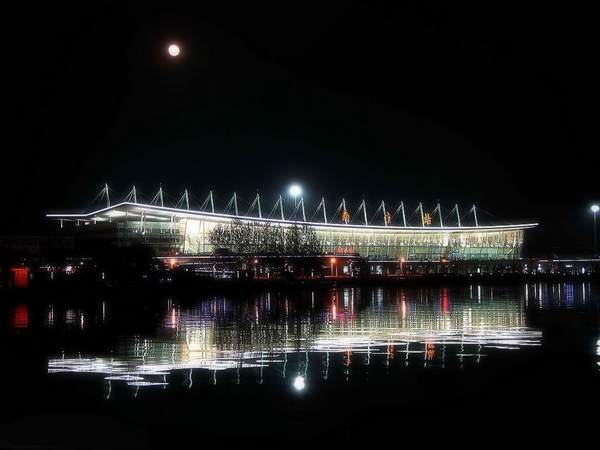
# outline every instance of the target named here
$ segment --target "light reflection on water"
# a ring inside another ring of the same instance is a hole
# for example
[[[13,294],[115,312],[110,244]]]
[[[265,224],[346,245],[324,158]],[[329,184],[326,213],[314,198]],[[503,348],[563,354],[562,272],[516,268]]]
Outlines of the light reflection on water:
[[[475,365],[494,352],[505,352],[541,346],[543,332],[527,325],[526,312],[528,308],[572,308],[590,301],[592,290],[590,283],[529,284],[519,289],[471,285],[464,289],[437,288],[408,290],[383,288],[370,289],[348,288],[324,291],[302,291],[293,295],[270,293],[258,294],[248,299],[215,297],[193,302],[181,303],[171,298],[166,301],[160,311],[160,320],[154,332],[120,336],[117,345],[108,352],[92,354],[77,352],[49,358],[48,373],[100,374],[109,385],[108,397],[113,381],[137,388],[155,386],[166,388],[174,377],[185,378],[185,385],[191,388],[195,380],[204,383],[230,382],[241,383],[285,382],[298,391],[304,390],[307,385],[334,377],[345,379],[368,378],[369,369],[407,367],[432,368],[461,368]],[[60,318],[50,304],[46,327],[53,327],[62,320],[67,328],[78,328],[85,334],[88,320],[94,320],[102,326],[111,320],[107,301],[103,301],[96,317],[82,309],[67,308]],[[20,324],[25,323],[22,309]],[[600,357],[600,340],[597,351]]]
[[[235,372],[235,383],[249,379],[240,376],[241,371],[250,370],[255,376],[249,381],[262,383],[265,369],[273,371],[281,381],[288,378],[295,389],[301,391],[307,385],[340,373],[347,380],[356,368],[397,367],[460,367],[477,364],[492,351],[512,351],[541,345],[542,332],[527,326],[525,310],[527,302],[535,301],[543,305],[545,290],[536,285],[525,286],[524,297],[514,298],[515,291],[474,285],[465,290],[441,288],[415,290],[346,288],[335,290],[304,293],[302,298],[266,293],[247,300],[212,298],[184,306],[171,298],[161,310],[161,321],[154,333],[121,336],[118,346],[111,353],[90,355],[68,354],[48,359],[48,373],[67,372],[101,374],[108,382],[119,381],[135,387],[166,386],[173,374],[185,371],[191,388],[195,377],[205,376],[214,384],[219,378],[218,373]],[[67,309],[63,320],[67,326],[85,328],[86,318],[84,312]],[[47,326],[54,326],[57,319],[53,310],[48,315]],[[106,304],[102,302],[102,324],[107,319]]]
[[[541,309],[569,309],[584,306],[591,301],[592,289],[592,283],[588,282],[575,283],[571,282],[553,283],[539,282],[537,283],[525,283],[523,291],[525,306],[536,306]]]

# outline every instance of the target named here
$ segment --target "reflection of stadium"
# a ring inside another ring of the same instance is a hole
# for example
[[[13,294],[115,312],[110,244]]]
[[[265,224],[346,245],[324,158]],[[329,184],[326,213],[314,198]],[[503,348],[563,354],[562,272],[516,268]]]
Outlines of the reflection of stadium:
[[[162,188],[151,203],[139,203],[134,189],[121,203],[111,205],[108,200],[106,207],[95,211],[75,214],[47,214],[48,218],[59,220],[62,228],[68,225],[82,226],[79,230],[126,245],[137,241],[153,247],[158,254],[165,255],[177,253],[189,255],[210,253],[213,249],[209,237],[210,231],[219,224],[227,225],[237,218],[247,223],[289,227],[296,223],[308,223],[315,229],[324,253],[352,253],[371,258],[402,258],[413,261],[449,259],[454,260],[483,259],[519,259],[525,230],[535,227],[536,223],[527,223],[504,225],[481,225],[477,218],[477,211],[474,206],[462,218],[457,205],[444,216],[439,205],[429,214],[420,203],[415,212],[405,211],[403,202],[392,214],[382,202],[372,218],[368,219],[366,202],[362,202],[355,214],[350,215],[344,200],[333,215],[328,218],[323,199],[311,219],[305,212],[303,199],[296,203],[292,213],[286,216],[281,196],[269,214],[262,214],[259,195],[255,198],[245,215],[241,213],[235,194],[223,212],[216,212],[212,192],[198,210],[191,209],[187,191],[174,207],[164,206]]]
[[[182,369],[207,369],[215,373],[228,369],[259,368],[275,367],[283,377],[307,370],[309,362],[324,378],[341,367],[389,365],[392,360],[396,363],[441,366],[478,362],[489,348],[512,349],[541,344],[541,333],[526,327],[523,305],[517,300],[494,301],[489,297],[481,299],[481,291],[471,291],[472,299],[453,302],[447,289],[442,289],[436,298],[409,298],[400,291],[392,299],[379,289],[364,293],[359,289],[348,288],[332,292],[327,304],[294,311],[293,306],[287,299],[266,294],[253,302],[238,306],[223,300],[208,300],[191,309],[169,306],[164,315],[162,328],[157,337],[138,336],[122,341],[122,346],[112,358],[99,357],[50,359],[48,367],[49,373],[84,372],[105,374],[108,380],[121,379],[134,386],[156,382],[164,383],[170,371]]]

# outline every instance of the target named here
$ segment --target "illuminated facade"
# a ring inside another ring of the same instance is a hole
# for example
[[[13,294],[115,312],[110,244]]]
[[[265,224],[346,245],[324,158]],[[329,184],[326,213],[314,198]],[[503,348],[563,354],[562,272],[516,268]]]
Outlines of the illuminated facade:
[[[520,259],[525,230],[536,227],[537,223],[529,223],[506,225],[486,225],[464,226],[459,223],[455,226],[431,225],[431,215],[424,214],[421,206],[422,226],[406,226],[406,219],[402,227],[392,224],[389,212],[385,213],[382,225],[367,224],[366,216],[363,224],[350,223],[345,206],[339,223],[327,222],[327,217],[321,222],[307,221],[302,207],[302,220],[285,219],[281,207],[281,219],[262,217],[259,210],[259,216],[220,213],[212,211],[196,210],[125,201],[93,212],[80,214],[47,214],[48,218],[60,221],[61,227],[72,225],[86,228],[111,237],[122,245],[129,245],[134,242],[141,242],[152,247],[158,255],[191,255],[208,254],[215,251],[210,239],[211,230],[220,225],[228,227],[235,219],[245,223],[260,225],[267,223],[284,228],[308,223],[316,232],[324,254],[357,254],[366,258],[414,261],[467,260],[513,260]]]

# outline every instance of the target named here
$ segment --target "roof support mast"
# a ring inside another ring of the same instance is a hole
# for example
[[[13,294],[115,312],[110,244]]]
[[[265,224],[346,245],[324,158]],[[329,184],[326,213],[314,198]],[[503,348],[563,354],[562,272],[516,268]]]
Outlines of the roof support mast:
[[[260,201],[260,197],[258,193],[256,195],[256,199],[258,211],[259,218],[263,219],[262,218],[262,213]]]
[[[386,215],[386,210],[384,200],[382,200],[381,204],[382,212],[383,216],[384,226],[388,226],[388,223]]]
[[[303,221],[306,222],[306,219],[305,210],[303,197],[302,196],[300,200],[302,211]]]
[[[104,192],[106,197],[107,207],[107,208],[110,207],[110,200],[108,184],[106,183],[105,182]]]
[[[455,204],[455,209],[457,217],[458,225],[458,227],[461,227],[461,220],[459,211],[458,204]]]
[[[346,225],[349,221],[349,217],[347,212],[346,207],[345,199],[343,197],[338,207],[332,217],[334,218],[331,220],[335,220],[339,213],[341,213],[341,222]],[[323,216],[326,218],[326,215]]]
[[[135,185],[133,185],[132,188],[123,200],[123,202],[130,202],[137,203],[137,198]]]
[[[408,227],[407,226],[405,211],[404,204],[402,200],[400,206],[401,208],[402,216],[404,227]]]
[[[363,198],[362,205],[364,216],[365,226],[368,226],[367,212],[366,207],[366,203],[364,199]]]
[[[425,222],[423,208],[422,203],[419,203],[418,209],[420,210],[421,219],[422,223],[422,227],[425,227]]]
[[[150,204],[155,205],[159,202],[161,207],[164,207],[163,195],[162,186],[160,186],[158,191],[154,197],[151,201]]]
[[[477,206],[473,205],[473,211],[475,223],[476,228],[477,227],[479,227],[478,219],[477,214],[476,207]]]

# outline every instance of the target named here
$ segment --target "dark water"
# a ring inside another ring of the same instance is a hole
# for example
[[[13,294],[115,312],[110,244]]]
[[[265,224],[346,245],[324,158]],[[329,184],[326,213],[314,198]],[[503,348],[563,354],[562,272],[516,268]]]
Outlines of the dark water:
[[[3,405],[0,421],[0,445],[109,446],[187,445],[304,446],[317,442],[340,443],[399,443],[416,437],[448,443],[483,433],[510,442],[511,436],[526,435],[538,442],[594,432],[600,402],[600,286],[588,283],[539,284],[516,286],[465,286],[420,288],[351,288],[255,293],[221,296],[141,298],[130,292],[119,296],[88,298],[39,294],[0,300]]]

